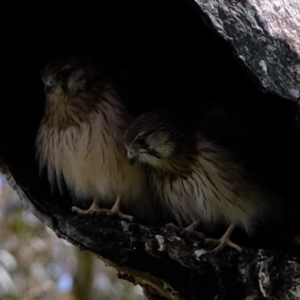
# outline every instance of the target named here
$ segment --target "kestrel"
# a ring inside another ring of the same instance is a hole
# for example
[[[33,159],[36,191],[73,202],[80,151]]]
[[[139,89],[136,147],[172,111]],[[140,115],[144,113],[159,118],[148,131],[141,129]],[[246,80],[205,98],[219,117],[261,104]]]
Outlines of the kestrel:
[[[159,199],[159,205],[166,216],[171,214],[180,226],[193,225],[201,221],[205,225],[212,228],[218,223],[229,227],[220,239],[207,238],[206,242],[216,245],[215,253],[221,250],[227,245],[241,252],[241,247],[230,240],[234,228],[241,227],[251,236],[257,227],[271,218],[275,222],[280,219],[281,210],[283,199],[272,191],[254,182],[242,163],[233,156],[232,151],[211,138],[204,129],[205,121],[200,110],[195,109],[188,113],[184,109],[157,110],[143,114],[136,119],[126,131],[124,141],[127,152],[128,159],[137,166],[143,165],[149,176],[149,188],[155,199]],[[215,130],[212,122],[211,131]]]
[[[105,212],[109,214],[115,214],[131,220],[132,216],[121,213],[120,207],[139,219],[144,221],[153,222],[156,217],[148,190],[146,174],[141,167],[134,167],[128,162],[123,141],[124,132],[134,117],[121,94],[125,89],[118,85],[118,79],[104,70],[93,60],[84,58],[68,57],[54,60],[46,65],[41,73],[46,93],[46,104],[43,118],[36,139],[36,154],[39,162],[40,170],[46,168],[49,180],[52,186],[57,184],[61,191],[64,182],[75,197],[81,199],[93,199],[92,205],[86,211],[77,207],[72,207],[72,210],[80,214],[89,214],[95,212]],[[144,99],[139,99],[141,103]]]

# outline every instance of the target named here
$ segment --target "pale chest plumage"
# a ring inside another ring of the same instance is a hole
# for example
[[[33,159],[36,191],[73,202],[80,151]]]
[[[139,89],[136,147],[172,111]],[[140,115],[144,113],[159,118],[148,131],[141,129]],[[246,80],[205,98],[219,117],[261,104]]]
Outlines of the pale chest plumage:
[[[68,186],[77,197],[84,198],[98,198],[100,203],[112,205],[118,195],[122,195],[122,199],[129,201],[135,201],[142,197],[146,197],[148,192],[145,172],[139,167],[133,167],[128,163],[125,149],[123,145],[123,134],[129,123],[130,117],[124,107],[112,93],[104,93],[102,96],[104,100],[98,103],[95,110],[90,113],[87,120],[83,122],[78,122],[62,129],[55,127],[49,127],[47,123],[42,122],[37,139],[37,155],[39,159],[40,168],[47,167],[49,181],[52,185],[57,182],[59,186],[63,177]]]
[[[212,225],[219,220],[227,224],[232,222],[242,226],[249,232],[251,232],[253,221],[259,211],[265,210],[263,190],[245,180],[243,172],[234,162],[230,161],[227,155],[211,143],[205,142],[198,142],[198,148],[199,152],[193,163],[190,166],[190,172],[183,173],[183,176],[170,176],[169,171],[162,172],[158,169],[153,169],[150,173],[150,190],[153,192],[156,199],[160,199],[160,205],[164,206],[164,211],[169,211],[180,225],[189,224],[195,221],[202,220],[205,224]]]

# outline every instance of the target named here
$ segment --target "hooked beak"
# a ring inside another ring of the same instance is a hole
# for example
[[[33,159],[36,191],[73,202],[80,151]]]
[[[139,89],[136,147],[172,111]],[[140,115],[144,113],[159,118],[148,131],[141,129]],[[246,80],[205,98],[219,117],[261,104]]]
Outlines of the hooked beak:
[[[50,92],[52,91],[55,86],[52,82],[45,82],[44,87],[44,91],[46,95]]]
[[[133,165],[134,165],[134,162],[135,164],[137,158],[139,154],[140,153],[135,152],[131,150],[127,151],[127,157],[129,161],[130,164]]]

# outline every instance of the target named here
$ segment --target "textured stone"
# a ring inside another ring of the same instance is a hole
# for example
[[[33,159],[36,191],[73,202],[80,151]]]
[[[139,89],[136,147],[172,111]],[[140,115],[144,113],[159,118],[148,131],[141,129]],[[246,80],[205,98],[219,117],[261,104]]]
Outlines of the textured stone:
[[[300,50],[300,4],[298,0],[278,0],[274,1],[264,0],[245,0],[241,1],[225,0],[195,0],[210,25],[226,40],[232,45],[237,56],[259,80],[263,87],[267,90],[278,94],[286,98],[295,99],[299,98],[300,80],[300,62],[299,58]]]

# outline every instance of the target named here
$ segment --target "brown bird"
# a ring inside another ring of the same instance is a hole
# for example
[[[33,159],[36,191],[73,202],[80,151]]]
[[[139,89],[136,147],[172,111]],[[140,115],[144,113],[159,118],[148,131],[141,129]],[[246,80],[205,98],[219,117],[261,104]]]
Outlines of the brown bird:
[[[193,109],[188,112],[184,109],[158,110],[146,113],[137,118],[126,131],[124,140],[128,158],[132,164],[137,161],[138,165],[143,165],[149,176],[149,188],[155,199],[160,199],[159,205],[166,216],[171,215],[181,227],[192,223],[192,227],[200,221],[207,226],[213,228],[218,222],[229,227],[220,239],[207,238],[205,242],[217,245],[214,251],[218,252],[227,245],[241,252],[241,247],[230,240],[231,234],[236,227],[240,227],[251,236],[257,227],[271,219],[276,223],[281,217],[283,199],[273,192],[254,182],[247,172],[243,164],[234,158],[230,149],[223,146],[210,137],[204,129],[205,121],[201,111]],[[211,132],[214,126],[211,122]]]
[[[49,180],[52,186],[57,185],[62,192],[64,182],[75,197],[82,199],[94,199],[89,209],[84,210],[74,206],[72,210],[80,214],[100,213],[104,212],[131,220],[133,216],[122,214],[121,207],[139,219],[149,222],[155,222],[156,216],[148,190],[146,174],[142,168],[131,166],[127,159],[126,152],[123,142],[124,133],[134,116],[119,93],[118,84],[114,82],[113,74],[108,75],[95,61],[84,58],[68,57],[55,60],[47,64],[41,72],[41,76],[44,83],[46,95],[46,105],[44,115],[36,139],[36,154],[39,162],[40,170],[46,168]]]

